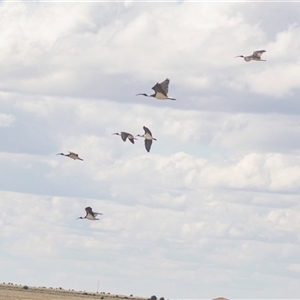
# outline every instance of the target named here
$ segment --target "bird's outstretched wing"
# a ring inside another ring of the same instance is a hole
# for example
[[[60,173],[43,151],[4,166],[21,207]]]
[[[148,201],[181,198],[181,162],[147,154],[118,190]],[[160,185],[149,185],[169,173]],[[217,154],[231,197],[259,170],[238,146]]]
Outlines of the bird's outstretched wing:
[[[93,212],[91,207],[86,207],[85,210],[87,214],[91,214],[92,216]]]
[[[125,142],[127,137],[128,137],[129,133],[125,132],[121,132],[121,137],[124,142]]]
[[[151,132],[147,127],[143,126],[143,128],[145,132],[146,133],[150,134],[152,137],[152,133]]]
[[[169,83],[168,81],[165,85],[166,80],[167,82],[168,80],[167,78],[164,82],[160,83],[156,83],[156,85],[151,88],[157,93],[160,93],[167,97],[168,87],[168,83]],[[165,89],[166,87],[166,91]]]
[[[134,144],[134,137],[131,135],[129,135],[128,138],[129,141]]]
[[[256,57],[260,58],[263,53],[267,51],[264,50],[258,50],[253,52],[253,56]]]
[[[93,212],[95,218],[97,215],[102,215],[102,213],[99,213]]]
[[[168,93],[168,88],[170,81],[168,78],[167,79],[160,83],[161,87],[163,90],[166,96]]]
[[[150,151],[152,143],[152,140],[145,139],[144,143],[145,141],[145,147],[148,153]]]

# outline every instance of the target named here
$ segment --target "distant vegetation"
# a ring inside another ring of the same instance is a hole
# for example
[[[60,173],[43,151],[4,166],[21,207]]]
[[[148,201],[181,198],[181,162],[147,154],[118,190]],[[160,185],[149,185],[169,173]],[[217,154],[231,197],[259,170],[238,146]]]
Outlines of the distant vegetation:
[[[30,292],[37,293],[39,289],[41,293],[47,293],[46,289],[51,295],[56,293],[55,291],[59,292],[61,295],[62,291],[64,293],[74,293],[89,296],[95,296],[99,295],[98,299],[111,300],[118,300],[116,299],[125,300],[157,300],[159,299],[154,295],[150,297],[152,298],[142,297],[133,297],[133,293],[128,296],[117,294],[112,294],[109,292],[99,292],[95,293],[91,292],[91,293],[84,290],[82,291],[77,291],[73,289],[65,289],[62,287],[51,287],[39,286],[41,287],[35,286],[29,286],[20,284],[16,284],[9,282],[3,282],[1,283],[0,284],[0,288],[6,286],[10,291],[11,289],[10,285],[11,286],[15,286],[19,289],[28,290],[29,288]],[[162,296],[159,300],[166,300]],[[102,294],[101,296],[98,294]]]
[[[154,294],[153,297],[152,295],[150,299],[147,300],[157,300],[157,298]],[[164,299],[166,298],[163,297],[159,298],[159,300],[166,300]]]

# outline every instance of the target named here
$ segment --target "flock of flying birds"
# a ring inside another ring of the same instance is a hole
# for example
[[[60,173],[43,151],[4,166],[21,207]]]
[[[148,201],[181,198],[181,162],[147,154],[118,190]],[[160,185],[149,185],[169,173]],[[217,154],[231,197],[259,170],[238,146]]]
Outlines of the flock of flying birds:
[[[154,94],[139,93],[138,95],[155,98],[159,100],[177,100],[174,98],[168,96],[168,89],[170,81],[167,77],[163,82],[155,84],[152,88],[154,90]],[[153,137],[151,131],[145,126],[143,126],[144,131],[144,135],[137,135],[137,137],[143,137],[144,139],[145,147],[147,152],[150,152],[152,141],[157,139]],[[246,56],[240,55],[235,57],[235,58],[239,57],[243,58],[246,62],[250,62],[251,60],[258,61],[267,61],[262,59],[261,58],[262,54],[267,51],[263,50],[254,51],[252,55]],[[85,209],[86,213],[85,217],[80,217],[76,219],[100,220],[96,217],[99,215],[102,215],[102,213],[93,212],[92,207],[86,207]],[[128,139],[133,145],[135,140],[137,140],[133,135],[127,132],[123,131],[119,133],[113,133],[113,135],[119,135],[124,142]],[[56,155],[63,155],[75,160],[79,160],[83,161],[83,159],[79,157],[79,155],[73,152],[69,152],[69,154],[59,153]]]

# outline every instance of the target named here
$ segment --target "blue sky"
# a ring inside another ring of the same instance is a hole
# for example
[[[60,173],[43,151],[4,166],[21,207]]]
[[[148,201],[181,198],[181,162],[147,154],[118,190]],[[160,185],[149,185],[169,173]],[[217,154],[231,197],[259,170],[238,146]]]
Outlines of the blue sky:
[[[0,280],[31,285],[61,287],[79,290],[96,291],[99,280],[99,290],[118,294],[178,298],[210,299],[220,296],[231,298],[298,298],[300,290],[299,204],[300,174],[299,127],[300,50],[299,3],[141,3],[128,1],[113,3],[16,3],[2,2],[0,6],[0,169]],[[143,133],[143,126],[148,126],[156,139],[149,154],[141,138],[133,146],[111,133],[125,131],[135,135]],[[162,101],[135,95],[142,92],[151,93],[151,86],[170,77],[169,95],[175,97],[177,101]],[[266,62],[246,62],[235,55],[247,55],[262,49],[266,50],[263,56]],[[103,214],[99,221],[75,220],[84,215],[86,205]],[[78,153],[85,161],[75,161],[55,154],[70,151]]]

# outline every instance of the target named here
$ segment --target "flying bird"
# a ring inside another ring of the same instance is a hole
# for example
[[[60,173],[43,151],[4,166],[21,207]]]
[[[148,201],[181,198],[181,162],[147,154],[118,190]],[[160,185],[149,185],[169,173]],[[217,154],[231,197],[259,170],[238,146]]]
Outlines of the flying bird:
[[[137,135],[137,136],[146,138],[145,139],[145,147],[148,153],[150,151],[152,143],[152,140],[157,140],[156,138],[152,137],[152,133],[151,132],[147,127],[143,126],[143,128],[145,132],[143,135]]]
[[[96,218],[97,216],[98,215],[102,215],[102,213],[99,213],[93,212],[91,207],[87,207],[85,208],[86,214],[86,216],[84,217],[79,217],[76,219],[81,219],[96,220],[100,220]]]
[[[142,95],[148,97],[153,97],[159,100],[176,100],[176,99],[172,97],[168,97],[168,88],[170,81],[169,79],[165,79],[164,81],[160,83],[156,83],[152,88],[153,89],[155,93],[151,95],[144,93],[135,94],[138,95]]]
[[[61,155],[66,156],[70,158],[75,160],[79,160],[83,161],[83,159],[81,159],[78,155],[78,154],[69,151],[69,154],[59,153],[56,155]]]
[[[252,55],[248,56],[242,56],[244,55],[237,56],[234,58],[239,57],[245,58],[243,59],[247,62],[248,62],[252,60],[259,61],[265,61],[267,60],[262,60],[261,57],[264,52],[267,52],[264,50],[257,50],[259,51],[254,51]]]
[[[121,136],[121,139],[125,142],[127,138],[131,143],[135,144],[134,143],[134,140],[138,140],[131,134],[126,132],[122,132],[120,133],[113,133],[113,135],[117,135]]]

